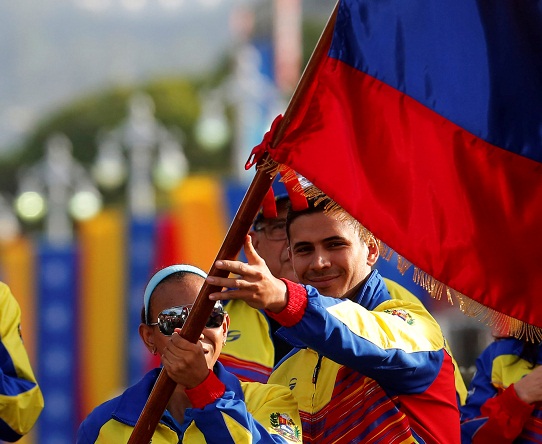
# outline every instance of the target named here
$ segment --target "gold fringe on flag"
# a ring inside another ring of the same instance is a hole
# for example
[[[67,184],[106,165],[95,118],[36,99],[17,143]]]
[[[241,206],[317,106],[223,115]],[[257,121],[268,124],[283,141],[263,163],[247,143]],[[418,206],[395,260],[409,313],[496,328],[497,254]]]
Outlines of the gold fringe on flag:
[[[272,157],[267,156],[267,158],[262,161],[263,162],[256,167],[261,170],[265,173],[267,173],[271,175],[275,175],[286,168],[283,165],[278,163],[271,158]]]
[[[516,338],[533,342],[542,342],[542,328],[524,322],[487,307],[442,283],[414,265],[413,281],[424,289],[435,299],[439,300],[445,297],[448,302],[453,305],[456,300],[462,313],[470,317],[474,318],[490,327],[494,328],[504,336],[508,335]],[[389,262],[396,252],[383,242],[375,238],[370,231],[355,219],[331,198],[331,202],[324,207],[324,212],[347,221],[353,221],[364,240],[375,239],[379,247],[381,257]],[[308,199],[314,199],[316,205],[329,196],[306,180],[301,179],[298,191],[302,191]],[[398,254],[397,270],[403,275],[413,264]]]

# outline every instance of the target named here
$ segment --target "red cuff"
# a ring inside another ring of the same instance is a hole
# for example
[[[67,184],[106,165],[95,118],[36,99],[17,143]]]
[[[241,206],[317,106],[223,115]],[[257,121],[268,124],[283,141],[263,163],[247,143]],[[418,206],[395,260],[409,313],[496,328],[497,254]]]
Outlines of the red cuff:
[[[203,408],[207,405],[213,403],[225,393],[225,386],[211,369],[205,380],[197,386],[191,389],[184,389],[191,403],[193,408]]]
[[[488,399],[485,404],[481,406],[481,414],[489,416],[493,415],[500,410],[510,417],[518,419],[521,418],[528,418],[534,409],[534,405],[528,404],[523,401],[518,397],[513,384],[512,384],[499,395],[495,397]]]
[[[472,443],[490,443],[501,442],[512,443],[521,433],[525,424],[529,419],[534,406],[524,402],[518,397],[512,384],[501,393],[489,399],[481,406],[480,411],[481,415],[488,418],[487,422],[478,429],[472,439]]]
[[[267,310],[265,313],[285,327],[290,327],[296,324],[300,321],[304,314],[308,301],[306,289],[302,285],[294,283],[286,279],[280,278],[287,285],[288,302],[286,307],[278,313],[274,313]]]
[[[525,402],[519,398],[515,389],[514,384],[511,384],[508,388],[503,391],[502,395],[504,400],[504,404],[511,415],[516,415],[521,414],[526,416],[530,416],[534,409],[534,405]]]

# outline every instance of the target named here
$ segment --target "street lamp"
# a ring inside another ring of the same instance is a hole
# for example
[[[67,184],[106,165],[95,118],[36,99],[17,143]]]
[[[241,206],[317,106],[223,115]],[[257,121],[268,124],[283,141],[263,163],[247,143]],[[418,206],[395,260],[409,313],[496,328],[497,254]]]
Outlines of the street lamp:
[[[159,143],[157,157],[152,173],[152,177],[157,187],[164,191],[171,191],[187,175],[189,168],[188,162],[181,144],[168,132],[163,131],[161,134],[161,140]]]
[[[201,115],[196,124],[195,129],[195,137],[200,146],[204,149],[210,152],[215,152],[223,148],[231,135],[231,130],[226,118],[224,100],[223,95],[220,88],[209,92],[203,93],[201,97],[202,109]]]
[[[121,186],[125,181],[127,176],[127,170],[122,152],[122,147],[116,139],[107,134],[99,140],[97,151],[97,156],[94,164],[91,169],[91,173],[94,178],[101,188],[110,191],[114,190]]]
[[[60,244],[70,242],[73,236],[70,217],[77,221],[85,220],[94,216],[101,210],[102,202],[100,194],[90,179],[86,171],[72,156],[72,145],[69,139],[63,134],[57,133],[48,138],[46,142],[46,153],[45,158],[21,174],[19,180],[19,193],[14,202],[16,211],[20,218],[28,222],[36,222],[45,217],[45,230],[47,239],[51,242]]]
[[[165,191],[172,190],[188,173],[188,163],[182,146],[177,137],[154,117],[155,106],[151,97],[143,93],[137,93],[129,100],[128,115],[121,124],[100,138],[97,157],[92,172],[96,181],[101,188],[113,190],[127,180],[128,204],[132,215],[146,217],[153,215],[156,209],[155,187]]]

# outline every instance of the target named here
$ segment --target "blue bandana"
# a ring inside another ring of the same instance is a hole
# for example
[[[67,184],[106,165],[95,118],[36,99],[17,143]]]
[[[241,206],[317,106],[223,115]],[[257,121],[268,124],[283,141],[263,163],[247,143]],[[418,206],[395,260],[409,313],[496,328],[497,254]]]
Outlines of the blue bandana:
[[[158,271],[149,281],[145,289],[144,296],[145,320],[148,321],[148,316],[150,303],[150,299],[153,292],[157,285],[161,282],[168,276],[174,273],[179,272],[183,272],[195,274],[205,279],[207,277],[207,273],[197,267],[191,265],[181,264],[169,266]]]

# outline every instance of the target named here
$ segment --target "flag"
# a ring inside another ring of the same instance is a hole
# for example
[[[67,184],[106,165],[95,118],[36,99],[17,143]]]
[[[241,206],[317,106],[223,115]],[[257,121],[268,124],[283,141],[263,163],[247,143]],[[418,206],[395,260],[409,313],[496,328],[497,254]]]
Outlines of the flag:
[[[542,304],[539,297],[542,281],[542,192],[542,2],[427,0],[340,0],[327,56],[319,62],[299,108],[289,123],[281,141],[268,152],[275,161],[289,166],[319,187],[396,252],[420,269],[426,283],[466,297],[504,319],[542,327]]]

